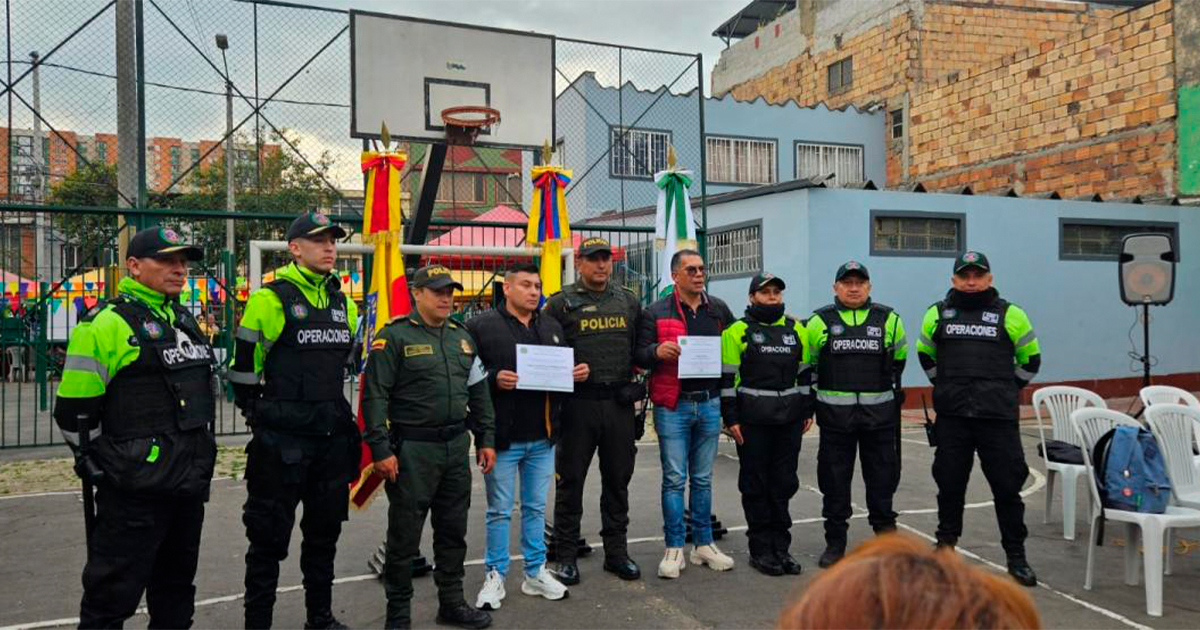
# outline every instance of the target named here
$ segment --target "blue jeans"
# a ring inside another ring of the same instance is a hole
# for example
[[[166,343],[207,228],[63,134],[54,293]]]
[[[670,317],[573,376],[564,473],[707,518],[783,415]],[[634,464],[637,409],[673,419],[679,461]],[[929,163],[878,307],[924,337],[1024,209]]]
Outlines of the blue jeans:
[[[509,564],[509,528],[518,476],[520,477],[521,529],[521,545],[526,575],[534,576],[545,562],[546,553],[545,536],[545,508],[549,487],[554,475],[554,444],[547,439],[533,441],[513,442],[508,449],[497,451],[494,469],[484,476],[487,496],[485,565],[489,569],[496,569],[503,577],[507,575]]]
[[[658,407],[654,410],[655,427],[659,440],[662,469],[662,504],[666,547],[683,547],[685,542],[684,505],[684,487],[688,485],[691,524],[694,544],[698,546],[712,543],[711,515],[712,507],[712,472],[721,426],[719,399],[715,398],[704,402],[680,401],[675,410]]]

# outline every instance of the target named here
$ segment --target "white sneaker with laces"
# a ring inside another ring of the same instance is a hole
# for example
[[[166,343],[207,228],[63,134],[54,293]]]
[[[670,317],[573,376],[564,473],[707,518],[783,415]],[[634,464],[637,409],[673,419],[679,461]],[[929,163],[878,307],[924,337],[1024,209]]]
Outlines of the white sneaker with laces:
[[[658,567],[658,577],[666,579],[675,579],[679,577],[682,571],[686,566],[683,553],[683,548],[672,548],[668,547],[665,551],[664,556]]]
[[[558,581],[543,564],[535,576],[525,576],[521,589],[524,594],[532,596],[540,596],[546,599],[554,601],[560,600],[569,596],[569,589]]]
[[[735,561],[729,556],[720,551],[715,544],[711,544],[698,546],[694,547],[690,553],[689,558],[691,563],[697,565],[706,565],[710,568],[716,571],[728,571],[734,567]]]
[[[483,585],[478,594],[475,607],[482,610],[497,610],[501,608],[502,601],[506,596],[504,581],[505,577],[501,575],[494,569],[488,571]]]

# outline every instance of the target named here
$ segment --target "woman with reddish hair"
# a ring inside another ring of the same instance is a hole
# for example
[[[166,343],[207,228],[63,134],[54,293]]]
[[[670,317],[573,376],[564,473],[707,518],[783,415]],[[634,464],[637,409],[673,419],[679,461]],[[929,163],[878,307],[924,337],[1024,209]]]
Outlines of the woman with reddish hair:
[[[968,564],[952,551],[936,551],[911,536],[891,534],[869,540],[844,559],[814,579],[798,600],[784,609],[777,628],[810,630],[839,628],[936,629],[966,628],[981,629],[1037,629],[1041,627],[1037,611],[1030,596],[1008,578]]]

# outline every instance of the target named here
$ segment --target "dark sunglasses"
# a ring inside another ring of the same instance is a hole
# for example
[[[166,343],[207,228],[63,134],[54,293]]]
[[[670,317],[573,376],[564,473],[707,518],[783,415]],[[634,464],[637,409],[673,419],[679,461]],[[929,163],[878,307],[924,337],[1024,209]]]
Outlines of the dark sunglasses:
[[[704,275],[706,272],[706,266],[702,265],[698,266],[687,266],[682,269],[687,275],[691,276]]]

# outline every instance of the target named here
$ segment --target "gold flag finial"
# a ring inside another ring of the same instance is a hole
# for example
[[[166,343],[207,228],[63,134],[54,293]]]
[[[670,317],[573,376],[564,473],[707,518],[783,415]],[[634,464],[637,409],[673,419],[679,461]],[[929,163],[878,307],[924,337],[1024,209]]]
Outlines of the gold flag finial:
[[[381,142],[385,151],[389,150],[391,141],[390,136],[385,122],[381,122],[381,131],[380,136]]]
[[[542,161],[543,165],[549,165],[551,160],[552,153],[553,151],[547,138],[544,142],[542,150]]]
[[[667,157],[667,161],[668,167],[672,169],[675,168],[677,162],[676,155],[673,145],[668,145]]]

